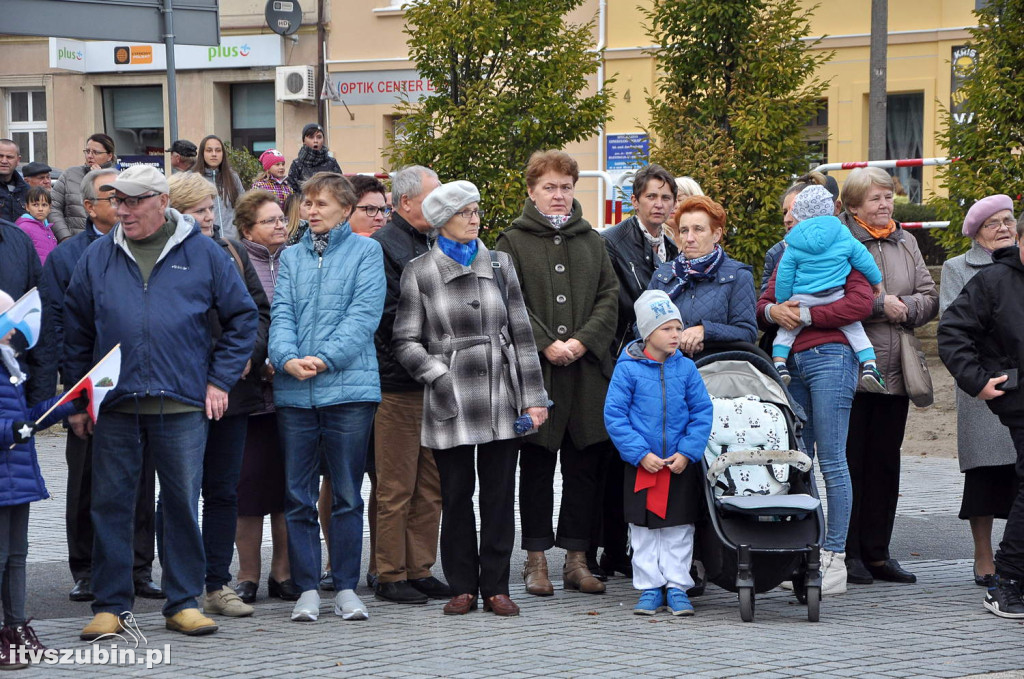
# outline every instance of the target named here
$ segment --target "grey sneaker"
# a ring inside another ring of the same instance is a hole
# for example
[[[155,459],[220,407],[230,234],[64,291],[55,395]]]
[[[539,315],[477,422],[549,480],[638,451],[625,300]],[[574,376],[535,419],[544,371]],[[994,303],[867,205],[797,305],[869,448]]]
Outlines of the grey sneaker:
[[[346,620],[367,620],[369,616],[365,606],[352,589],[346,589],[338,592],[335,597],[334,613]]]
[[[1010,619],[1024,619],[1024,602],[1021,591],[1022,581],[997,575],[995,587],[989,588],[984,601],[984,607],[997,616]]]
[[[865,363],[861,365],[859,380],[860,385],[868,392],[888,394],[888,391],[885,382],[875,363]]]
[[[788,386],[791,381],[791,374],[786,363],[782,362],[774,362],[774,366],[783,384]]]
[[[213,614],[222,615],[230,617],[244,617],[252,615],[254,611],[253,607],[243,602],[236,592],[226,585],[216,592],[206,594],[203,603],[203,612],[208,615]]]
[[[302,593],[293,608],[291,616],[291,621],[304,621],[309,622],[316,621],[318,617],[320,604],[320,597],[317,590],[309,590]]]

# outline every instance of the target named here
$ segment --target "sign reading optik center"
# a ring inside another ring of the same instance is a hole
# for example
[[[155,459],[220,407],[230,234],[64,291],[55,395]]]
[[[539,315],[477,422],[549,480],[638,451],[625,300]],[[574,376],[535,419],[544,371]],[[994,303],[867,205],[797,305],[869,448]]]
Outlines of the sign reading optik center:
[[[109,41],[82,41],[50,37],[50,67],[84,72],[159,71],[166,70],[166,52],[163,44],[113,42]],[[204,46],[175,45],[176,70],[193,70],[277,66],[283,64],[282,39],[276,35],[223,36],[219,46]]]

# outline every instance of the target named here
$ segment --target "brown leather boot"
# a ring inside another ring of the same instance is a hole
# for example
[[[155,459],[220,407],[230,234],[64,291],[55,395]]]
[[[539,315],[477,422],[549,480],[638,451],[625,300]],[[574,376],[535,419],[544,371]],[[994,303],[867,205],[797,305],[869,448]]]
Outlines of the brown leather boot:
[[[544,551],[528,551],[527,561],[524,566],[523,575],[527,593],[538,596],[552,596],[554,592],[553,586],[549,578],[546,557]]]
[[[564,588],[577,590],[584,593],[605,593],[605,585],[592,574],[588,568],[584,551],[567,551],[563,572]]]

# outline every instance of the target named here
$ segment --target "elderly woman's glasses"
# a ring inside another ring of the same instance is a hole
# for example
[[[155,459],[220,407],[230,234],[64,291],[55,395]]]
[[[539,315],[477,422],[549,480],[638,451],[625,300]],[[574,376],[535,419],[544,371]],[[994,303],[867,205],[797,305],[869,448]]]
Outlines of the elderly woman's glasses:
[[[454,214],[464,219],[468,220],[475,216],[479,217],[482,220],[485,216],[485,211],[478,209],[472,210],[463,210]]]
[[[287,225],[287,219],[284,215],[257,221],[256,223],[262,225],[267,226],[271,226],[275,225],[279,223],[283,225]]]
[[[367,216],[371,218],[376,216],[379,212],[385,217],[391,216],[392,208],[385,206],[361,205],[357,205],[356,209],[364,210]]]
[[[992,231],[998,230],[1001,226],[1011,230],[1015,228],[1017,223],[1011,216],[1003,219],[984,223],[981,228]]]

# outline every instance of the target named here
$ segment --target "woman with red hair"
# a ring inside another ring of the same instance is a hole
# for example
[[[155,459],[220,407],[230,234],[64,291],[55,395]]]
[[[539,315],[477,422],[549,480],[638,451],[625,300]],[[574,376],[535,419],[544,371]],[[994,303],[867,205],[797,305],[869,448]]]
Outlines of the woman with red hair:
[[[722,206],[706,196],[689,196],[678,204],[675,213],[679,235],[679,256],[656,269],[648,289],[664,290],[679,309],[684,326],[680,347],[685,353],[692,356],[703,351],[706,343],[737,342],[755,342],[757,333],[752,268],[725,255],[721,242],[725,232],[726,214]]]

